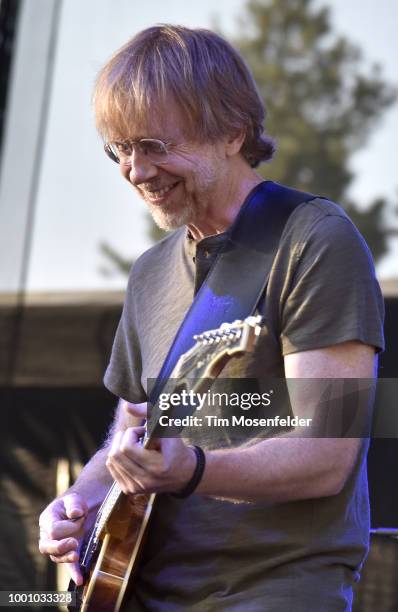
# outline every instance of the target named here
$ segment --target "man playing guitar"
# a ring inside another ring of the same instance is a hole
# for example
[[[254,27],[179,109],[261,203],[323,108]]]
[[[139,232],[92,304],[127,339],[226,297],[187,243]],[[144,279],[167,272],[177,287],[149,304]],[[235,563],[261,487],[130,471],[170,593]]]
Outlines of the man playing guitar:
[[[40,550],[57,563],[67,563],[73,580],[80,585],[79,546],[113,480],[125,494],[160,493],[131,597],[122,609],[172,611],[243,610],[275,612],[341,611],[351,609],[352,590],[367,551],[369,522],[366,473],[366,442],[359,437],[304,437],[279,434],[250,444],[219,448],[203,446],[205,464],[198,475],[199,454],[185,439],[164,437],[147,449],[140,442],[146,410],[147,380],[156,378],[186,311],[207,274],[245,200],[265,182],[255,169],[260,162],[272,159],[275,142],[264,134],[264,107],[247,66],[237,52],[216,33],[163,24],[140,32],[112,57],[99,74],[95,91],[96,119],[108,156],[118,163],[122,175],[147,204],[158,226],[174,231],[138,259],[131,272],[123,310],[104,384],[121,399],[107,442],[88,463],[71,489],[48,506],[40,517]],[[376,372],[377,352],[383,349],[383,306],[370,255],[363,240],[340,206],[316,196],[297,207],[288,219],[271,271],[266,294],[266,323],[253,352],[226,366],[226,378],[347,379],[372,379]],[[303,410],[298,398],[292,412]],[[188,491],[188,497],[174,496]]]

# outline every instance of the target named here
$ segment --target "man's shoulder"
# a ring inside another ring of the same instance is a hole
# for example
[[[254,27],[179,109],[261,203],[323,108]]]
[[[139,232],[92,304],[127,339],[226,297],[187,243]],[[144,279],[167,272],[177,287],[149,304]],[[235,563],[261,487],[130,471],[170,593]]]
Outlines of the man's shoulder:
[[[352,240],[367,251],[367,246],[362,236],[344,209],[337,203],[324,197],[314,196],[314,198],[299,205],[290,216],[285,228],[284,235],[285,242],[289,243],[290,247],[299,246],[301,251],[305,245],[312,242],[338,245]]]
[[[139,256],[132,266],[132,273],[135,275],[140,275],[147,274],[149,270],[153,269],[155,265],[167,260],[170,256],[172,256],[181,245],[185,238],[186,232],[186,228],[182,228],[169,233]]]
[[[291,214],[285,226],[280,243],[276,260],[277,265],[290,269],[300,266],[302,270],[315,265],[331,266],[339,269],[343,265],[365,269],[374,270],[373,258],[366,242],[348,215],[340,205],[326,198],[314,196],[314,198],[299,205]]]
[[[293,212],[289,220],[289,225],[292,227],[299,228],[303,231],[308,228],[312,228],[319,224],[322,226],[322,221],[329,218],[343,219],[352,223],[349,217],[341,205],[327,198],[319,196],[314,196],[313,198],[299,205]]]

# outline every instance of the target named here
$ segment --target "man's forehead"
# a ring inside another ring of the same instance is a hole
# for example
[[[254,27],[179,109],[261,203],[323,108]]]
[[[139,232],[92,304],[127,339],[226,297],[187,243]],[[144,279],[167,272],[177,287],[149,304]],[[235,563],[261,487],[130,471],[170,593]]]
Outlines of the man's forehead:
[[[138,140],[148,138],[158,139],[164,141],[175,140],[177,133],[166,127],[162,128],[158,126],[152,126],[150,123],[149,125],[138,127],[140,128],[134,127],[130,130],[129,137]]]
[[[190,131],[187,125],[186,119],[178,108],[172,104],[164,108],[148,108],[139,121],[134,121],[134,117],[129,123],[129,132],[128,137],[137,140],[144,138],[154,138],[165,141],[180,140],[185,138],[189,135]]]

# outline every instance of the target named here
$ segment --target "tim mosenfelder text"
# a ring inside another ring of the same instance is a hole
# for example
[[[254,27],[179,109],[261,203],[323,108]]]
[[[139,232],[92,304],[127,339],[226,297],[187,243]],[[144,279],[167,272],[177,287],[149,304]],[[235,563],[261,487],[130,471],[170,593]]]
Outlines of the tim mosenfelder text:
[[[251,408],[270,407],[272,399],[273,390],[262,393],[224,393],[208,391],[204,393],[184,389],[178,392],[160,394],[157,406],[161,411],[183,406],[199,411],[205,406],[210,407],[237,407],[245,411]],[[267,417],[251,418],[245,415],[235,415],[221,417],[214,415],[197,416],[192,414],[181,417],[175,417],[163,414],[159,418],[159,426],[164,427],[200,427],[204,426],[211,427],[251,427],[273,428],[284,427],[288,428],[307,427],[311,425],[312,419],[288,415],[283,417],[276,415]]]

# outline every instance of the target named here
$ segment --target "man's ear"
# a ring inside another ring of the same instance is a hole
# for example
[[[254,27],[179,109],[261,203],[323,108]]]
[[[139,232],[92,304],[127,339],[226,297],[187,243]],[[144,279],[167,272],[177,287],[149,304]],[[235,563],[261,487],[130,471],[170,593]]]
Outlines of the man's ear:
[[[240,152],[242,146],[246,136],[246,130],[239,130],[230,135],[226,136],[225,143],[225,150],[227,156],[233,156]]]

